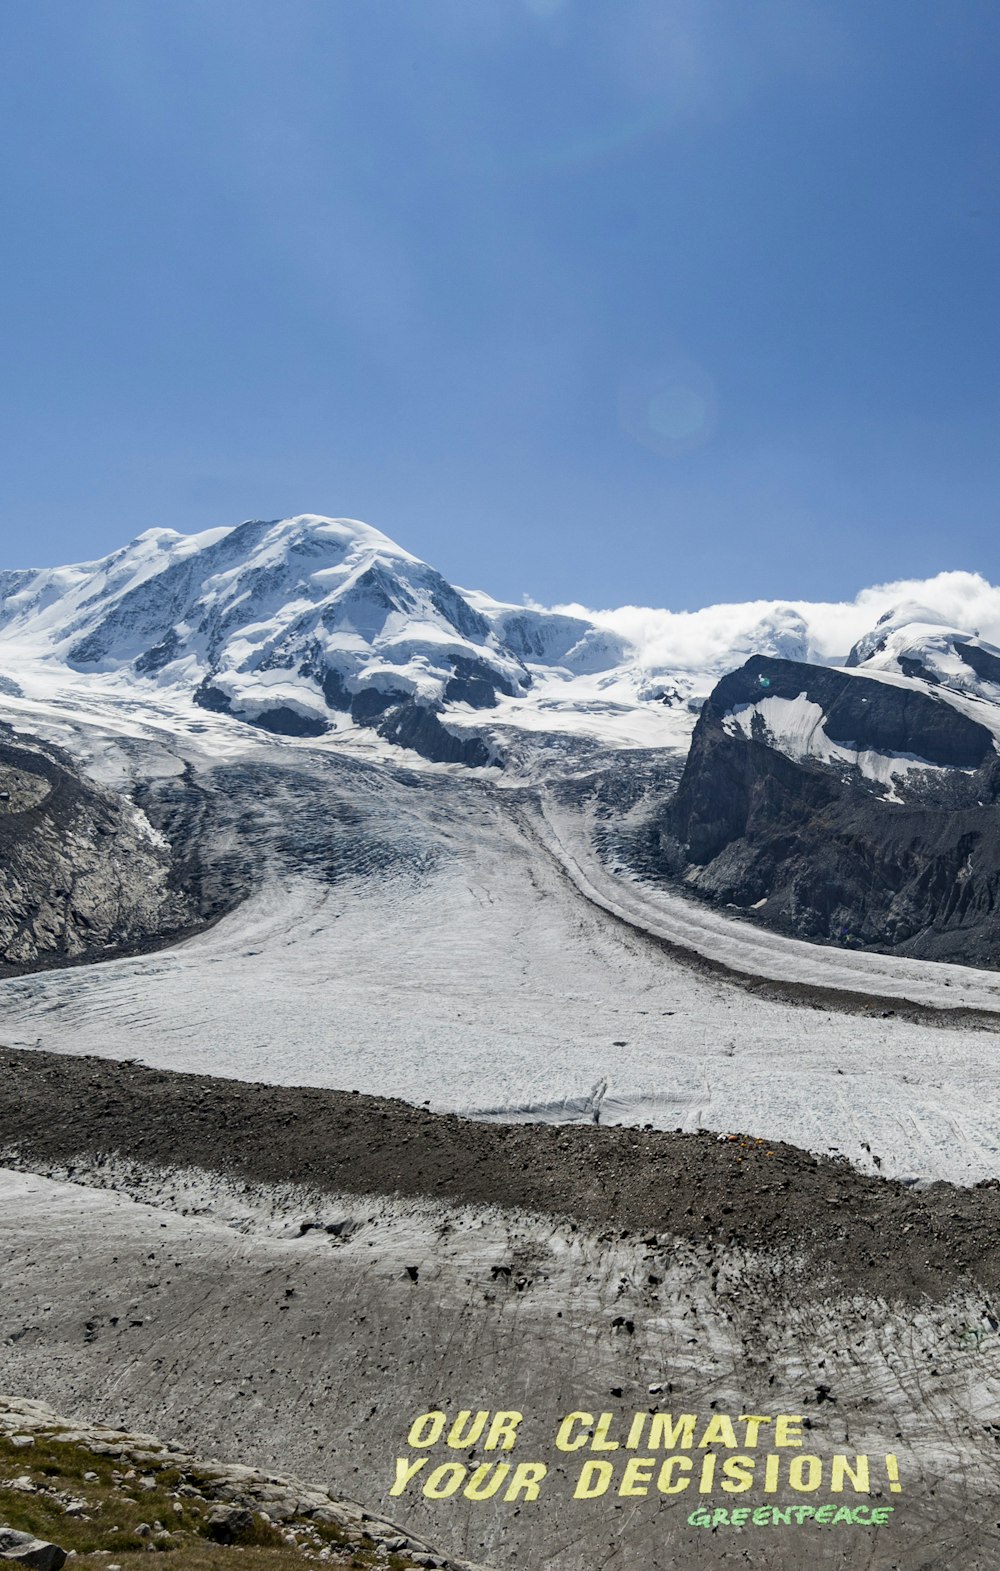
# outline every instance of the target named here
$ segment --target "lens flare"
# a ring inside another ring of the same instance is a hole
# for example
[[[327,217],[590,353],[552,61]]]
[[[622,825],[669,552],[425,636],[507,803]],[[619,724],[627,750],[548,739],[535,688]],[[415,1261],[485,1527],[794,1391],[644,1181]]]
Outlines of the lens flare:
[[[717,424],[718,402],[714,384],[703,368],[688,360],[675,360],[665,365],[632,373],[623,378],[618,395],[619,422],[628,435],[662,456],[676,456],[702,446],[713,437]]]

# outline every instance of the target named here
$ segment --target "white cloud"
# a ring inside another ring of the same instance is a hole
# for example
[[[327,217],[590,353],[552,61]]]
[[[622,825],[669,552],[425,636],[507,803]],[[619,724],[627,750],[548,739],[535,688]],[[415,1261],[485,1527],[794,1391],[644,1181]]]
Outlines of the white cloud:
[[[812,658],[826,661],[845,656],[857,639],[870,630],[884,613],[906,602],[927,608],[949,624],[1000,646],[1000,588],[976,573],[950,570],[928,579],[904,579],[864,589],[851,602],[812,602],[801,600],[762,600],[711,606],[688,613],[633,606],[597,611],[578,604],[558,605],[556,611],[587,618],[623,636],[635,649],[639,665],[651,670],[711,670],[726,660],[732,651],[758,642],[768,633],[790,634],[801,617]]]

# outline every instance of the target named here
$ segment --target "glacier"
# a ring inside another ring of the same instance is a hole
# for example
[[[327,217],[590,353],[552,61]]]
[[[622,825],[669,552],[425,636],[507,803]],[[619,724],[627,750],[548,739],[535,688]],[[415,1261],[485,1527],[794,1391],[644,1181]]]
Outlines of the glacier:
[[[754,655],[840,669],[846,678],[931,696],[1000,735],[988,636],[1000,637],[1000,592],[972,573],[868,590],[844,607],[775,601],[686,612],[516,606],[453,585],[386,536],[360,522],[306,515],[189,536],[154,528],[97,563],[0,574],[0,719],[16,733],[59,747],[101,785],[129,795],[153,816],[172,793],[197,792],[217,841],[246,859],[252,892],[212,926],[154,953],[0,979],[0,1039],[9,1045],[117,1057],[241,1078],[375,1091],[482,1118],[611,1121],[768,1134],[907,1178],[972,1182],[995,1175],[1000,1144],[1000,1078],[988,1045],[1000,1025],[1000,974],[991,970],[840,950],[790,938],[646,880],[605,846],[609,821],[627,825],[676,785],[702,704],[721,676]],[[797,752],[831,763],[830,740],[802,704],[777,727]],[[900,787],[909,770],[865,751],[862,763],[874,778]],[[924,670],[902,665],[917,648]]]

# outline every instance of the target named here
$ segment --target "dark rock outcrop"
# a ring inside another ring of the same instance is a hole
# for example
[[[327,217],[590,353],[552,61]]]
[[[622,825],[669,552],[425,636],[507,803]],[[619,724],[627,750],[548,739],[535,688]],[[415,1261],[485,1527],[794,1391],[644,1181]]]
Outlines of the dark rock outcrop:
[[[988,966],[1000,966],[1000,761],[990,732],[949,704],[914,689],[822,668],[756,657],[720,682],[703,708],[677,795],[656,828],[652,859],[658,873],[682,878],[693,893],[746,910],[754,919],[787,933],[816,940]],[[733,713],[769,697],[796,699],[803,695],[822,709],[825,736],[846,749],[905,758],[910,766],[891,791],[856,765],[784,751],[768,732],[762,713],[754,711],[749,728],[732,724]]]
[[[170,848],[130,800],[99,788],[53,748],[0,735],[0,974],[135,951],[199,925],[202,913],[179,879]]]
[[[322,719],[306,715],[288,705],[279,705],[258,711],[252,715],[240,715],[230,699],[221,689],[206,681],[193,693],[193,700],[198,706],[211,711],[235,716],[273,734],[291,736],[318,736],[324,734],[329,727]]]
[[[974,671],[981,679],[1000,685],[1000,657],[991,647],[983,645],[979,640],[969,639],[955,639],[955,649],[960,659]]]
[[[388,711],[377,727],[379,734],[396,745],[411,749],[432,762],[459,763],[469,767],[482,767],[499,762],[493,750],[478,735],[452,730],[441,722],[438,707],[409,700]]]
[[[514,684],[506,680],[486,662],[453,654],[451,661],[453,674],[446,686],[443,695],[445,702],[465,702],[475,709],[496,707],[498,691],[512,697],[517,692]]]
[[[756,656],[738,670],[722,678],[705,704],[692,745],[698,739],[698,732],[743,705],[756,705],[766,698],[807,699],[823,710],[823,728],[830,741],[853,749],[914,756],[940,768],[976,769],[995,753],[991,732],[945,701],[908,687],[870,677],[850,675],[836,669]]]

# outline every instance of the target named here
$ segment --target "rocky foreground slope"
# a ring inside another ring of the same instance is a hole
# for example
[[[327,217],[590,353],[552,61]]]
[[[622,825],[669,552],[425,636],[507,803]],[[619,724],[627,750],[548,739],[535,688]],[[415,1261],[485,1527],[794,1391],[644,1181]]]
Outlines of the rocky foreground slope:
[[[387,1571],[437,1568],[441,1571],[485,1571],[446,1556],[352,1501],[335,1498],[326,1487],[279,1474],[195,1456],[154,1436],[65,1418],[40,1401],[0,1394],[0,1559],[39,1571],[59,1571],[68,1558],[109,1571],[109,1561],[128,1571],[145,1550],[168,1554],[175,1571],[217,1571],[227,1565],[247,1571],[247,1550],[255,1571],[296,1571],[305,1560],[332,1568],[381,1566]]]

